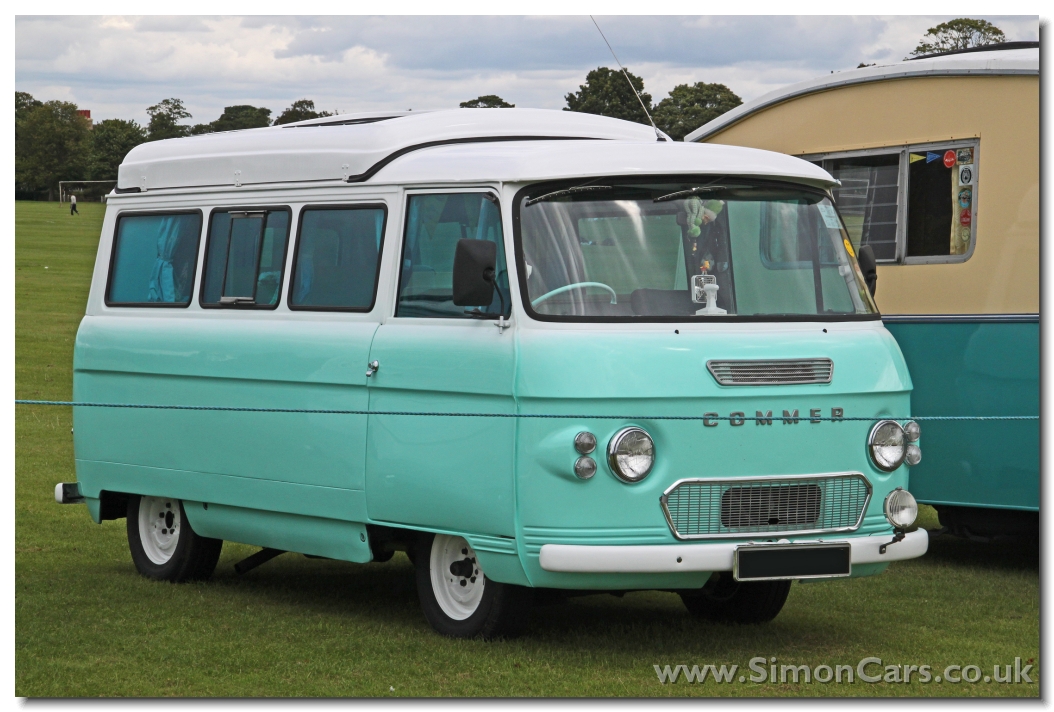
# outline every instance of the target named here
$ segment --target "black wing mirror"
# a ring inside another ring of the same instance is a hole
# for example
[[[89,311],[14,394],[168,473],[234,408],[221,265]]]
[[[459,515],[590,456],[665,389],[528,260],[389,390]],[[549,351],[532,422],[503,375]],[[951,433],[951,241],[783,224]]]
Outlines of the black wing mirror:
[[[871,296],[874,297],[877,287],[877,265],[871,245],[864,245],[858,249],[858,263]]]
[[[453,303],[457,306],[482,306],[485,310],[491,303],[494,294],[497,248],[496,243],[487,240],[467,239],[459,239],[456,246],[453,269]]]

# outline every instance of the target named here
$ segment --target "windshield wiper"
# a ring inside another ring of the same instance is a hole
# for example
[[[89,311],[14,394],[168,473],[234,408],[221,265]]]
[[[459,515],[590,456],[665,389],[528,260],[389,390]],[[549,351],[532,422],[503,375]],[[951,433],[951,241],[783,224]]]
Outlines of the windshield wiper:
[[[694,195],[700,193],[709,192],[726,189],[727,186],[713,185],[701,186],[675,192],[654,198],[652,202],[663,202],[687,195]]]
[[[553,198],[576,193],[598,190],[610,190],[612,186],[578,186],[570,188],[564,189],[545,194],[538,197],[529,199],[524,206],[529,206],[541,201]]]

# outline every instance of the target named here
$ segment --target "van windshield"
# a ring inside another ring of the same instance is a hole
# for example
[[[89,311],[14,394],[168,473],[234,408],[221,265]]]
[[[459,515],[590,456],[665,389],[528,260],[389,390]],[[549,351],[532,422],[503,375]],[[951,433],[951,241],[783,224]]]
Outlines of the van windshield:
[[[839,216],[825,193],[787,184],[707,179],[631,183],[601,180],[573,184],[533,186],[520,192],[516,219],[521,281],[529,312],[543,319],[588,321],[714,319],[718,320],[839,319],[877,314]]]

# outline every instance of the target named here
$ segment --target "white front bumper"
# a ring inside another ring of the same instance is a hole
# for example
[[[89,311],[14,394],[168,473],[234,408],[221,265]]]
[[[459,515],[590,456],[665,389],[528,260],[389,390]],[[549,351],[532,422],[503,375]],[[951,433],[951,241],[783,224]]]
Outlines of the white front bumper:
[[[701,544],[644,545],[640,546],[601,546],[550,544],[542,545],[540,553],[540,565],[545,571],[573,573],[647,573],[732,571],[734,551],[742,543],[708,543]],[[847,541],[851,548],[851,564],[883,563],[920,557],[928,550],[928,532],[920,529],[906,535],[905,539],[887,547],[885,554],[879,554],[879,548],[893,540],[890,534],[850,538],[843,540],[823,540],[827,543]],[[798,541],[816,543],[816,539]]]

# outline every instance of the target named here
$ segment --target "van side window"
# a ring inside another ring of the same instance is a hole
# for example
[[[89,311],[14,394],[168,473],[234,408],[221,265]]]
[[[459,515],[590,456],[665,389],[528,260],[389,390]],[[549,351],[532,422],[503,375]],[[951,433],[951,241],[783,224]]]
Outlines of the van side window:
[[[118,216],[106,300],[107,306],[187,306],[190,302],[196,267],[202,220],[200,212],[176,214],[125,215]]]
[[[488,240],[497,243],[496,280],[506,306],[505,316],[510,315],[511,303],[499,205],[495,196],[488,193],[466,193],[458,194],[409,195],[396,317],[471,318],[474,312],[497,315],[502,309],[497,289],[490,305],[469,308],[456,306],[453,302],[452,281],[454,255],[458,240],[465,238]]]
[[[299,235],[296,248],[289,302],[289,309],[369,311],[374,303],[386,212],[384,206],[357,206],[336,208],[306,208],[301,211]]]
[[[215,211],[211,216],[201,297],[202,307],[237,306],[249,308],[274,308],[278,302],[284,267],[290,220],[289,210],[284,209]]]

